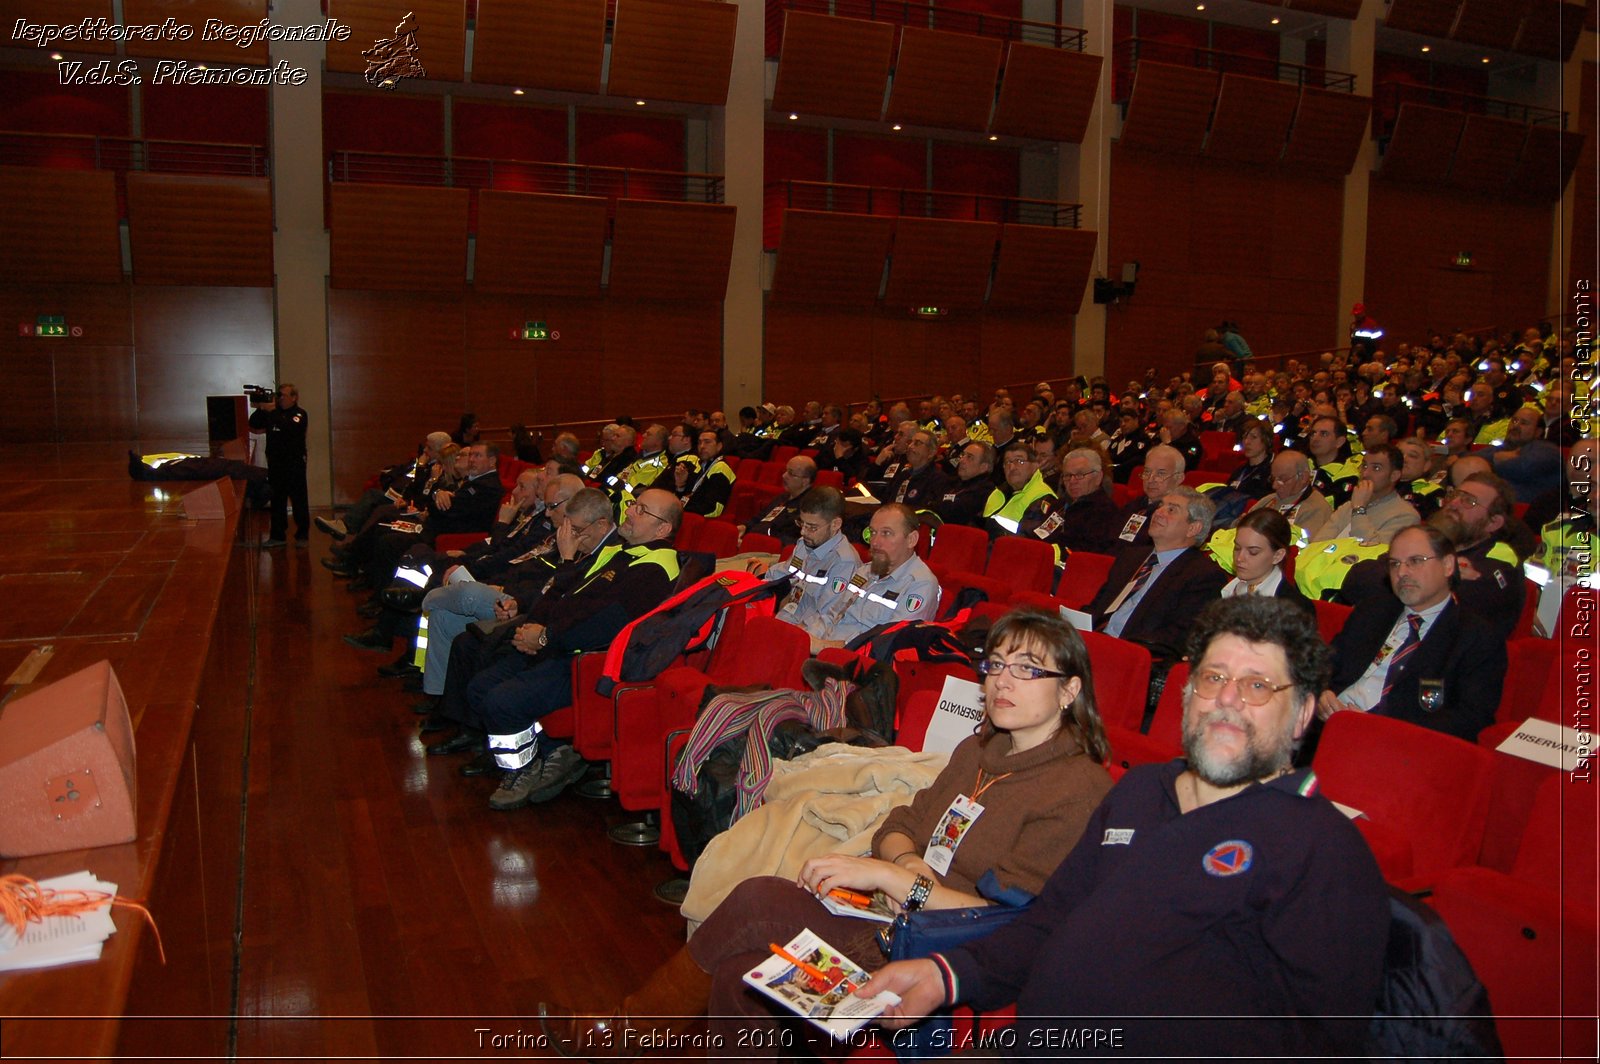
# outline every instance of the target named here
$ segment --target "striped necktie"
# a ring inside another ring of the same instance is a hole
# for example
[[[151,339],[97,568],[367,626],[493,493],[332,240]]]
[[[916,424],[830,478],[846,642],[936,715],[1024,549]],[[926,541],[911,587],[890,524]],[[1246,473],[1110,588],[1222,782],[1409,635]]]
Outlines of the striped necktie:
[[[1410,613],[1407,618],[1409,629],[1400,646],[1394,651],[1385,674],[1384,684],[1377,705],[1373,708],[1381,710],[1393,688],[1402,674],[1402,663],[1420,646],[1420,631],[1423,619],[1419,614]]]
[[[1157,564],[1157,555],[1153,550],[1144,561],[1129,582],[1106,611],[1107,618],[1114,614],[1132,597],[1137,594],[1151,576]]]

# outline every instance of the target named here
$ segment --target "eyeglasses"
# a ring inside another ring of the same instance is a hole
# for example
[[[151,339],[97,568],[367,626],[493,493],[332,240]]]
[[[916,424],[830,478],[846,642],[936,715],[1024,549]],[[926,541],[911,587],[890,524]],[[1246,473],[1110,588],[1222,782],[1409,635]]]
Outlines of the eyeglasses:
[[[1006,466],[1017,466],[1035,464],[1034,459],[1023,456],[1013,456],[1005,459],[1003,464]]]
[[[1464,489],[1456,488],[1446,492],[1445,499],[1446,503],[1460,503],[1470,509],[1483,505],[1477,497]]]
[[[1067,472],[1063,474],[1065,479],[1070,480],[1075,480],[1087,478],[1093,475],[1097,471],[1091,470],[1080,472]]]
[[[1067,673],[1042,668],[1019,662],[1006,662],[994,659],[985,659],[977,662],[975,667],[978,674],[985,677],[996,676],[1006,671],[1016,680],[1036,680],[1044,678],[1067,678]]]
[[[1218,699],[1229,684],[1235,684],[1240,700],[1248,705],[1257,707],[1265,705],[1277,694],[1293,686],[1293,682],[1275,685],[1264,677],[1256,676],[1232,677],[1218,671],[1202,671],[1192,675],[1189,682],[1193,693],[1207,699]]]
[[[1396,572],[1419,568],[1426,562],[1439,560],[1439,556],[1423,556],[1419,555],[1406,558],[1386,558],[1386,564],[1390,572]]]
[[[592,521],[581,526],[574,523],[570,524],[573,535],[578,536],[582,536],[599,521]]]
[[[1175,471],[1162,470],[1158,469],[1146,469],[1141,472],[1141,479],[1145,480],[1168,479],[1176,475]]]
[[[648,516],[662,522],[667,522],[666,518],[653,512],[646,507],[638,500],[630,500],[628,505],[630,509],[636,509]]]

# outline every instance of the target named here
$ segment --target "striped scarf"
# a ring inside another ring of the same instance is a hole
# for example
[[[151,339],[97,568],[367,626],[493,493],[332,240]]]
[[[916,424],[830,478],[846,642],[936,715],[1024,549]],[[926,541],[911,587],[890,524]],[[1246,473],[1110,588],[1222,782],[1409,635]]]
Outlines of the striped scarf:
[[[815,731],[826,731],[845,724],[845,701],[856,685],[830,678],[820,692],[785,690],[718,695],[712,698],[698,717],[672,776],[673,787],[692,798],[699,789],[698,771],[721,744],[742,734],[747,738],[736,783],[735,822],[760,805],[773,771],[768,742],[780,723],[792,720],[805,722]]]

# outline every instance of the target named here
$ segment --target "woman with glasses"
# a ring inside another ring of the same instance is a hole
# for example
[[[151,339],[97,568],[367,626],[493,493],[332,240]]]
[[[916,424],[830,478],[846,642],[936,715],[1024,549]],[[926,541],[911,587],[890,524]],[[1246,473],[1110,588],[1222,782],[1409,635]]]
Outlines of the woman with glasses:
[[[728,1056],[776,1055],[787,1041],[777,1036],[779,1015],[743,983],[742,974],[772,955],[768,949],[806,928],[872,971],[887,962],[875,940],[879,922],[831,914],[818,899],[832,891],[879,896],[894,910],[985,906],[976,884],[989,871],[1002,885],[1036,893],[1077,840],[1111,783],[1104,766],[1110,751],[1094,702],[1089,657],[1078,632],[1059,618],[1040,611],[1015,610],[999,619],[990,630],[978,671],[983,678],[984,718],[952,754],[944,771],[908,805],[893,810],[875,834],[870,855],[835,854],[807,860],[795,881],[762,876],[742,882],[704,922],[687,945],[606,1018],[552,1019],[557,1009],[541,1006],[541,1021],[554,1042],[580,1054],[605,1038],[637,1045],[639,1035],[684,1028],[662,1017],[711,1016],[711,1035],[722,1034]],[[769,1027],[774,1037],[751,1039],[749,1033]]]

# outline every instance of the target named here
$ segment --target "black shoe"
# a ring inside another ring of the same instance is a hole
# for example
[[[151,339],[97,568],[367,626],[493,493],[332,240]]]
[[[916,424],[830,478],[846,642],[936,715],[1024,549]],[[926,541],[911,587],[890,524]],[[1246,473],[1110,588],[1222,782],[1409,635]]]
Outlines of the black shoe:
[[[441,696],[433,695],[425,695],[422,699],[412,704],[411,708],[414,713],[425,716],[432,715],[437,708],[441,700]]]
[[[381,631],[378,627],[374,626],[358,634],[344,636],[344,641],[348,644],[357,648],[370,651],[388,653],[392,648],[392,638]]]
[[[459,722],[447,716],[434,712],[436,705],[430,704],[422,708],[414,705],[413,710],[427,713],[419,727],[419,734],[428,734],[446,730],[458,726]]]
[[[419,613],[427,590],[400,581],[384,589],[381,594],[382,604],[392,609],[405,613]]]
[[[492,753],[486,750],[458,768],[458,773],[465,777],[474,777],[490,775],[503,771],[496,761]]]
[[[482,747],[485,738],[483,734],[469,729],[463,729],[451,738],[429,746],[425,747],[427,755],[447,755],[470,751]]]
[[[378,617],[384,611],[384,605],[380,602],[367,601],[356,608],[358,615],[370,619]]]
[[[352,570],[351,577],[346,589],[353,593],[371,592],[377,590],[376,586],[364,576],[359,574],[359,570]]]
[[[338,575],[345,576],[354,576],[358,570],[341,560],[332,556],[326,556],[320,559],[320,563],[326,568]]]
[[[404,677],[421,672],[412,662],[412,651],[409,649],[393,662],[377,667],[376,671],[378,675],[389,678]]]
[[[402,690],[406,692],[413,693],[421,692],[423,689],[423,673],[419,670],[414,670],[404,676],[402,683]]]

